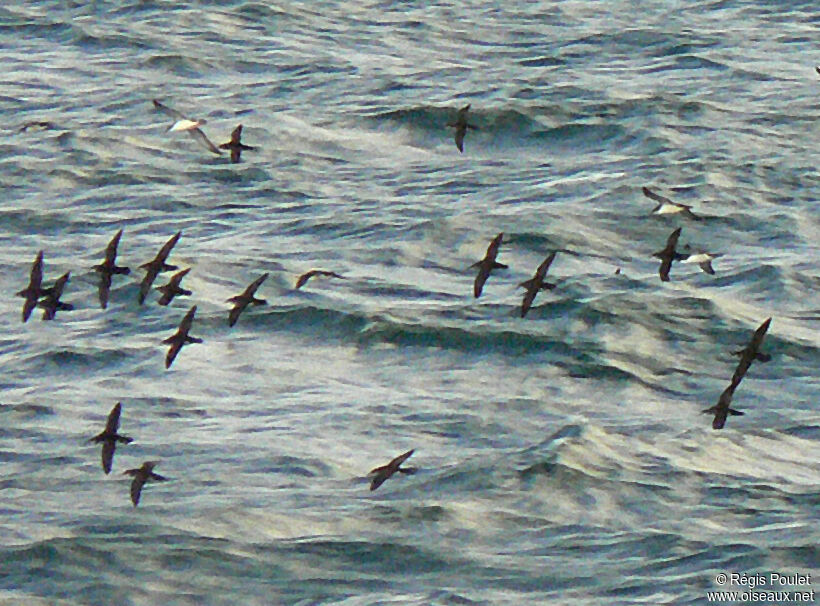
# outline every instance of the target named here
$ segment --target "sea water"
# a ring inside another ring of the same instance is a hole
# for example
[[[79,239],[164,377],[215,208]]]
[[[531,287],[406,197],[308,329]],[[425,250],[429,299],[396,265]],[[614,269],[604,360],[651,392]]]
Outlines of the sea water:
[[[0,6],[0,227],[2,399],[0,403],[0,603],[25,605],[510,604],[704,604],[710,591],[748,588],[730,579],[815,573],[820,569],[820,384],[819,209],[820,11],[815,0],[436,2],[175,2],[120,0],[85,2],[28,0]],[[156,293],[137,304],[141,268],[177,230],[183,233],[168,262],[191,271],[182,284],[194,293],[160,308]],[[44,323],[39,309],[23,324],[19,297],[39,250],[44,250],[44,284],[71,271],[63,299],[75,307]],[[762,347],[772,361],[753,363],[731,405],[740,412],[719,432],[701,411],[716,404],[755,328],[773,317]],[[186,133],[167,133],[173,119],[153,109],[153,98],[204,124],[203,132],[219,146],[239,123],[247,149],[237,165],[208,151]],[[675,262],[665,284],[653,255],[680,226],[679,251],[720,253],[713,276]],[[120,432],[135,439],[117,448],[111,475],[102,473],[99,445],[89,443],[116,402],[123,406]],[[108,309],[99,308],[95,266],[118,229],[124,229],[117,261],[132,273],[114,276]],[[523,320],[519,286],[553,250],[550,283]],[[184,347],[169,371],[164,368],[167,339],[193,304],[198,308],[190,333],[205,342]],[[257,293],[268,305],[248,308],[230,329],[227,300],[265,272],[271,274]],[[413,475],[397,474],[371,493],[367,473],[411,448]],[[169,482],[147,482],[138,508],[130,503],[128,470],[152,460]],[[502,231],[498,262],[478,300],[472,294],[476,263]],[[702,219],[654,215],[643,186],[687,205]],[[468,103],[470,128],[459,154],[448,126]],[[316,277],[296,291],[295,278],[313,268],[338,272],[345,279]]]

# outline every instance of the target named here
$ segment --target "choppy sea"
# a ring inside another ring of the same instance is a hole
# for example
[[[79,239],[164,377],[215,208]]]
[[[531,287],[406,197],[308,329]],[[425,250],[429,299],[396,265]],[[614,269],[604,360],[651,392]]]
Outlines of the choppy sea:
[[[809,588],[820,593],[820,173],[820,46],[820,8],[815,0],[623,0],[210,2],[29,0],[0,6],[0,312],[0,605],[704,604],[709,591],[746,587],[718,584],[718,574],[815,574]],[[155,293],[138,305],[140,269],[177,230],[183,233],[168,261],[192,269],[182,284],[194,293],[161,308]],[[38,250],[43,250],[45,283],[71,271],[63,299],[76,307],[44,323],[39,309],[23,324],[20,297]],[[702,410],[716,404],[755,328],[773,317],[762,347],[773,359],[752,364],[732,405],[743,412],[717,432]],[[238,164],[209,152],[152,107],[153,98],[207,123],[201,129],[218,145],[241,123],[246,150]],[[661,282],[653,255],[680,226],[680,247],[720,253],[711,276],[691,264],[673,263],[670,282]],[[122,402],[121,432],[135,441],[118,447],[110,476],[101,470],[99,445],[89,444],[115,403]],[[94,266],[118,229],[124,229],[117,260],[133,273],[114,277],[110,306],[100,309]],[[548,277],[557,287],[539,294],[527,318],[520,318],[521,283],[555,250]],[[264,272],[271,274],[258,292],[269,304],[251,308],[229,329],[226,301]],[[168,338],[192,304],[198,306],[191,333],[205,342],[184,347],[169,371],[163,367]],[[498,232],[505,233],[498,262],[479,299],[473,297],[474,264]],[[139,508],[132,507],[125,470],[153,460],[168,482],[145,484]],[[397,474],[371,493],[367,472],[410,448],[416,475]],[[652,214],[644,186],[687,205],[703,219]],[[467,103],[472,124],[459,154],[447,125]],[[295,291],[296,276],[312,268],[336,271],[346,279],[317,278]]]

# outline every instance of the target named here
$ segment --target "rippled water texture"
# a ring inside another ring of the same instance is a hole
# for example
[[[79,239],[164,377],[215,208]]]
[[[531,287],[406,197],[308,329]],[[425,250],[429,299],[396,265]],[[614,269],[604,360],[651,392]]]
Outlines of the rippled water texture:
[[[0,6],[0,184],[0,250],[2,395],[0,416],[0,603],[32,605],[503,604],[703,604],[718,572],[814,572],[820,579],[820,437],[819,160],[820,12],[816,1],[406,2],[17,2]],[[154,293],[139,306],[140,269],[178,229],[183,233],[168,262],[192,270],[182,284],[194,293],[161,308]],[[43,249],[45,284],[71,270],[63,299],[76,307],[51,321],[19,321],[23,290],[37,252]],[[731,405],[744,413],[716,432],[702,410],[716,404],[755,328],[773,317],[762,347],[772,361],[753,363]],[[213,143],[225,143],[240,122],[246,149],[239,164],[211,153],[153,108],[154,98],[197,120]],[[680,226],[680,250],[720,253],[713,276],[676,261],[665,284],[653,255]],[[99,445],[89,443],[116,402],[122,402],[121,432],[135,442],[118,446],[110,476],[101,470]],[[98,305],[96,265],[117,229],[124,229],[117,262],[133,272],[114,276],[109,308]],[[557,288],[541,292],[523,320],[519,285],[551,251],[558,251],[547,277]],[[205,342],[186,346],[166,372],[163,345],[192,304],[198,307],[190,332]],[[269,304],[250,308],[229,329],[227,300],[267,271],[270,275],[257,294]],[[371,493],[366,472],[413,448],[414,475],[397,474]],[[475,264],[499,231],[505,238],[481,299],[472,298]],[[131,506],[127,470],[145,461],[171,481],[146,483],[138,509]],[[654,215],[643,186],[688,205],[703,219]],[[447,126],[468,103],[470,124],[461,155]],[[312,268],[333,270],[345,279],[318,277],[295,291],[296,276]]]

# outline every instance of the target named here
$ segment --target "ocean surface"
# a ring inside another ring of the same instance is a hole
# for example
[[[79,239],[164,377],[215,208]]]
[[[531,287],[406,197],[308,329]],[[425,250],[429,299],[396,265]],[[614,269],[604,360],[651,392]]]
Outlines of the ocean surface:
[[[820,594],[820,73],[820,7],[816,0],[416,2],[112,1],[88,2],[25,0],[0,6],[0,277],[2,396],[0,403],[0,605],[327,605],[704,604],[715,589],[719,573],[809,573]],[[183,233],[168,262],[192,270],[181,284],[194,292],[161,308],[156,291],[139,306],[140,269],[177,230]],[[23,324],[20,297],[39,250],[44,250],[44,284],[72,272],[62,299],[76,307],[45,323],[39,309]],[[702,410],[716,404],[755,328],[772,316],[762,349],[772,361],[754,362],[731,404],[741,412],[717,432]],[[202,130],[218,145],[241,123],[245,150],[238,165],[210,152],[153,107],[153,98],[205,123]],[[676,261],[669,282],[659,280],[657,252],[680,226],[679,251],[720,253],[713,276]],[[101,470],[100,446],[90,442],[116,402],[122,402],[121,432],[135,441],[118,447],[110,476]],[[132,274],[114,276],[108,309],[99,307],[95,266],[118,229],[124,229],[118,259]],[[555,283],[521,319],[521,283],[555,250],[547,280]],[[190,333],[205,342],[184,347],[169,371],[163,367],[169,337],[192,304],[198,307]],[[270,274],[257,293],[269,304],[247,309],[231,329],[226,301],[266,271]],[[474,264],[499,231],[505,238],[482,297],[473,298]],[[367,472],[412,448],[413,475],[397,474],[371,493]],[[146,483],[137,509],[130,503],[128,470],[151,460],[169,481]],[[702,219],[655,214],[643,186],[687,205]],[[449,124],[467,103],[471,125],[459,154]],[[336,271],[345,279],[318,277],[296,291],[295,278],[312,268]]]

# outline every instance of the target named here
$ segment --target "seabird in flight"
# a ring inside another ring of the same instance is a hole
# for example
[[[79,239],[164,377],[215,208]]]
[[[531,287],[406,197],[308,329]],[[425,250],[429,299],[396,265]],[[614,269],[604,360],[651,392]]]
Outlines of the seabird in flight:
[[[723,255],[719,253],[716,254],[705,252],[695,254],[685,255],[681,262],[682,263],[697,263],[703,272],[711,275],[715,275],[715,272],[712,266],[711,261]]]
[[[214,154],[221,155],[219,150],[207,137],[199,127],[207,123],[205,120],[193,120],[188,118],[181,113],[169,107],[154,99],[153,104],[156,109],[175,119],[175,122],[168,129],[169,132],[187,131],[188,132]]]
[[[467,123],[467,114],[471,106],[470,104],[469,104],[459,110],[456,118],[456,122],[447,124],[447,126],[455,128],[455,134],[454,138],[456,146],[459,151],[463,153],[463,143],[464,137],[468,128],[473,129],[477,129],[477,126]]]
[[[39,251],[33,264],[30,274],[30,282],[26,288],[16,293],[16,295],[25,298],[22,314],[22,320],[25,324],[29,318],[33,309],[37,306],[38,300],[42,297],[53,292],[52,288],[42,289],[43,258],[43,250]]]
[[[724,391],[721,395],[716,405],[701,412],[715,414],[712,425],[713,429],[722,429],[726,421],[728,415],[739,416],[743,415],[743,412],[730,408],[730,406],[734,392],[737,386],[733,381]]]
[[[507,268],[507,265],[496,262],[496,258],[503,238],[503,233],[499,233],[492,241],[488,247],[484,259],[470,266],[479,268],[474,284],[474,297],[477,298],[481,295],[484,285],[493,269],[500,269]]]
[[[159,300],[159,305],[166,306],[177,296],[188,296],[193,293],[189,290],[183,289],[180,285],[181,281],[187,274],[191,268],[188,268],[173,275],[167,284],[166,284],[155,289],[163,293],[162,297]]]
[[[249,285],[241,294],[232,297],[227,301],[235,304],[229,313],[229,327],[234,326],[237,321],[239,316],[242,312],[249,304],[258,305],[267,304],[264,299],[255,298],[255,292],[270,274],[265,273]]]
[[[140,268],[146,269],[146,274],[140,285],[139,299],[139,303],[143,304],[148,293],[154,281],[159,273],[165,271],[172,271],[178,269],[178,267],[166,263],[167,258],[175,245],[181,236],[181,231],[175,234],[169,241],[165,243],[153,260],[140,266]]]
[[[734,373],[730,384],[721,395],[717,404],[711,408],[704,410],[703,413],[715,413],[712,429],[719,429],[723,428],[728,415],[743,415],[743,413],[730,408],[731,401],[734,393],[754,360],[765,362],[770,360],[771,356],[760,352],[759,350],[772,318],[768,318],[756,330],[748,346],[741,350],[733,353],[741,358]]]
[[[668,238],[665,248],[653,254],[652,256],[661,259],[661,264],[659,270],[659,276],[662,281],[669,281],[669,273],[671,266],[673,260],[681,260],[687,256],[676,251],[676,247],[682,228],[675,229]]]
[[[112,283],[112,275],[117,274],[126,275],[130,273],[129,267],[121,267],[116,265],[117,248],[123,232],[121,228],[115,235],[109,243],[105,252],[105,259],[103,263],[93,267],[100,275],[100,282],[98,290],[99,294],[99,298],[102,309],[106,309],[108,304],[110,288]]]
[[[148,480],[163,481],[167,481],[167,478],[153,472],[153,468],[157,465],[157,462],[147,461],[139,468],[126,470],[123,474],[135,477],[132,481],[130,491],[132,502],[135,508],[139,502],[143,486]]]
[[[231,153],[231,162],[236,163],[240,162],[241,150],[254,150],[257,148],[241,143],[242,124],[239,124],[232,132],[230,141],[222,144],[218,147],[221,149],[228,149]]]
[[[676,214],[680,213],[688,218],[695,220],[699,220],[702,218],[691,212],[691,206],[675,202],[667,198],[652,191],[648,187],[643,187],[642,191],[645,196],[659,203],[651,212],[651,214],[663,215],[668,214]]]
[[[99,443],[102,442],[102,465],[103,469],[106,474],[110,473],[117,442],[127,444],[133,442],[132,438],[118,434],[119,425],[121,410],[121,403],[117,403],[110,412],[107,421],[104,431],[89,440],[89,442]]]
[[[176,333],[170,337],[166,338],[162,343],[171,345],[167,353],[165,363],[165,368],[168,369],[183,346],[190,343],[203,343],[202,339],[189,336],[189,331],[198,306],[193,306],[186,314],[180,324]]]
[[[519,286],[526,289],[522,302],[521,317],[524,318],[531,307],[535,297],[540,290],[549,290],[555,288],[555,284],[545,282],[545,277],[549,268],[555,257],[556,252],[552,252],[538,267],[533,278],[521,283]]]
[[[408,474],[414,474],[417,469],[411,468],[401,468],[401,465],[414,453],[414,449],[402,454],[392,460],[386,465],[375,468],[368,473],[374,476],[371,481],[370,490],[374,491],[393,475],[397,472]]]
[[[733,384],[739,384],[751,365],[753,361],[757,360],[764,363],[771,360],[771,355],[760,352],[760,347],[771,322],[772,318],[768,318],[755,331],[749,344],[744,348],[738,351],[732,353],[740,358],[732,380]]]
[[[301,275],[298,279],[295,285],[295,289],[300,289],[304,285],[312,278],[316,276],[323,276],[339,278],[340,279],[344,279],[344,276],[341,275],[332,271],[313,269]]]
[[[74,305],[59,301],[65,286],[69,280],[70,272],[67,272],[56,280],[50,291],[37,305],[44,310],[42,320],[54,320],[57,310],[69,311],[74,309]]]

